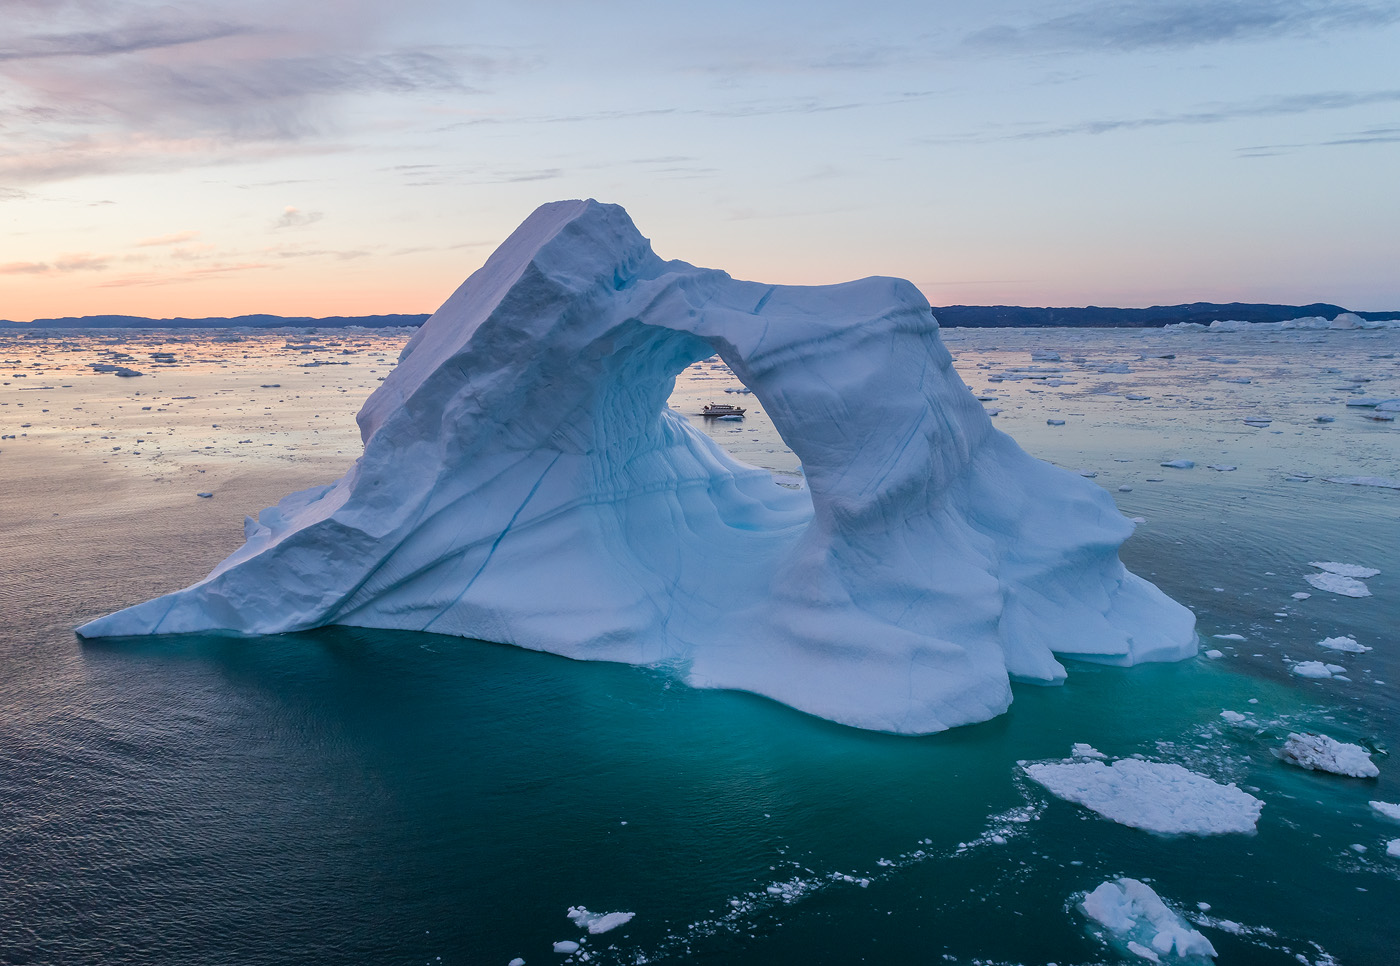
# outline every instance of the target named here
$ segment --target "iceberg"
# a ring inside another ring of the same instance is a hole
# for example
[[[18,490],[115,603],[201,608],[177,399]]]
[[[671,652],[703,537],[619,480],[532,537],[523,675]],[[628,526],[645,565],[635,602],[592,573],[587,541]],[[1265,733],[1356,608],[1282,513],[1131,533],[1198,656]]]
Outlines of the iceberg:
[[[927,301],[909,281],[880,277],[816,287],[761,284],[657,256],[622,208],[589,200],[550,203],[536,210],[420,329],[357,416],[365,451],[340,481],[292,494],[245,523],[246,543],[195,585],[84,624],[82,638],[183,633],[280,634],[331,624],[416,630],[488,640],[575,658],[667,667],[694,686],[748,690],[846,725],[902,733],[928,733],[993,718],[1011,704],[1010,678],[1055,684],[1066,677],[1059,655],[1123,666],[1191,657],[1197,648],[1193,614],[1121,564],[1117,550],[1133,529],[1101,487],[1026,454],[994,425],[955,371]],[[716,354],[745,383],[803,465],[805,488],[777,486],[770,472],[738,463],[666,404],[678,372]]]
[[[1105,928],[1114,944],[1138,957],[1157,963],[1167,956],[1173,961],[1200,962],[1216,957],[1217,952],[1207,938],[1188,924],[1181,915],[1170,908],[1151,887],[1137,879],[1122,877],[1101,884],[1079,902],[1078,907],[1085,916]]]

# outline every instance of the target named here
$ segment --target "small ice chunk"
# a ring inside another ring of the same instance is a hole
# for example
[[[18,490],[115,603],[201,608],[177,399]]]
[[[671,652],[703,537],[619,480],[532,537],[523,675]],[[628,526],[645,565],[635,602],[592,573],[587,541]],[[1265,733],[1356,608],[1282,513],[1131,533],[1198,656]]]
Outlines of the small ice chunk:
[[[1090,745],[1086,743],[1074,743],[1071,750],[1072,755],[1077,758],[1105,759],[1107,756]]]
[[[566,940],[553,943],[553,951],[557,953],[566,954],[572,954],[577,952],[580,948],[580,944],[573,941]]]
[[[1159,464],[1163,467],[1171,468],[1186,469],[1194,468],[1195,464],[1194,461],[1187,459],[1175,459],[1177,460],[1166,461]]]
[[[1364,653],[1373,649],[1368,646],[1359,644],[1354,638],[1347,636],[1330,637],[1318,642],[1318,646],[1331,650],[1354,653]]]
[[[1279,755],[1284,762],[1309,770],[1317,770],[1345,776],[1363,778],[1376,777],[1380,771],[1364,749],[1358,745],[1337,741],[1325,735],[1313,733],[1290,733]]]
[[[1227,709],[1220,712],[1220,717],[1232,724],[1238,724],[1246,721],[1246,716],[1237,712]]]
[[[516,957],[511,960],[506,966],[525,966],[526,962],[522,957]]]
[[[1247,639],[1244,636],[1236,633],[1231,633],[1229,634],[1217,634],[1213,635],[1213,638],[1222,640],[1243,641]]]
[[[601,934],[625,924],[635,917],[635,913],[627,912],[617,912],[602,914],[591,912],[583,906],[569,908],[566,914],[576,925],[587,930],[591,934]]]
[[[1058,797],[1082,805],[1119,824],[1166,834],[1193,834],[1202,835],[1254,831],[1264,802],[1232,785],[1223,785],[1176,764],[1127,758],[1118,760],[1110,766],[1098,761],[1071,761],[1022,765],[1027,775]]]
[[[1061,426],[1065,425],[1065,420],[1061,419],[1049,418],[1046,421],[1047,425],[1054,426]]]
[[[1386,850],[1388,856],[1400,858],[1400,838],[1399,838],[1388,841]]]
[[[1319,415],[1314,417],[1316,422],[1321,423],[1330,423],[1335,421],[1335,417],[1330,415]]]
[[[1345,673],[1346,669],[1342,666],[1316,661],[1303,661],[1292,664],[1291,672],[1302,677],[1323,679],[1333,677],[1334,674]]]
[[[1343,596],[1355,598],[1362,598],[1371,596],[1369,589],[1362,581],[1349,577],[1328,572],[1305,575],[1304,579],[1317,589]]]
[[[1380,570],[1359,565],[1333,562],[1310,562],[1310,565],[1324,571],[1342,576],[1363,579],[1373,577],[1379,574]]]
[[[1160,962],[1162,956],[1186,957],[1191,956],[1215,957],[1217,952],[1207,938],[1188,924],[1179,914],[1169,907],[1153,889],[1139,880],[1124,877],[1116,880],[1104,882],[1083,898],[1078,907],[1084,915],[1106,928],[1116,942],[1136,955],[1154,962]]]
[[[1214,464],[1208,464],[1207,468],[1220,472],[1229,472],[1237,470],[1237,467],[1232,465]]]
[[[1224,653],[1217,649],[1209,649],[1204,652],[1205,657],[1212,660],[1217,660],[1224,657]]]
[[[214,493],[206,491],[207,492],[198,492],[196,495],[201,498],[212,498],[213,494]]]
[[[1292,599],[1299,600],[1304,600],[1309,599],[1312,595],[1306,592],[1296,592],[1290,595]]]
[[[1133,487],[1126,485],[1122,485],[1117,488],[1119,492],[1131,492],[1133,489]]]
[[[1032,362],[1059,362],[1063,360],[1058,352],[1049,350],[1032,350],[1030,354]]]
[[[1382,815],[1393,820],[1400,821],[1400,804],[1394,804],[1378,801],[1370,801],[1368,805]]]

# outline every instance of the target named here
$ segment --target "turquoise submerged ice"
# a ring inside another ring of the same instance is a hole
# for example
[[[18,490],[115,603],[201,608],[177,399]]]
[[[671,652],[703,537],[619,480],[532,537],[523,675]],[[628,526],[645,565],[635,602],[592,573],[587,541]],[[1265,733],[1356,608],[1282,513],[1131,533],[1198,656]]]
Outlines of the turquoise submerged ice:
[[[1009,676],[1048,683],[1065,678],[1058,654],[1121,665],[1186,658],[1197,651],[1193,615],[1121,565],[1117,550],[1133,529],[1101,487],[1030,456],[992,423],[955,371],[925,298],[908,282],[883,277],[821,287],[768,286],[657,257],[621,207],[571,200],[537,209],[424,326],[358,416],[365,453],[338,483],[290,495],[246,526],[247,543],[196,585],[85,624],[83,637],[223,631],[255,636],[336,624],[429,631],[501,642],[576,658],[676,667],[692,685],[753,691],[819,716],[859,727],[921,734],[992,718],[1010,704]],[[750,388],[804,468],[806,489],[778,487],[769,472],[738,463],[666,405],[677,373],[716,352]]]

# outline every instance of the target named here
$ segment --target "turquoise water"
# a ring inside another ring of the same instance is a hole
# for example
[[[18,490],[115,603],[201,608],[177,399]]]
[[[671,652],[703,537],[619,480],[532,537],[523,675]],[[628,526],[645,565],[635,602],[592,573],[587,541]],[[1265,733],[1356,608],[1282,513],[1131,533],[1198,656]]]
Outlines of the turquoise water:
[[[918,739],[844,729],[747,694],[689,690],[664,670],[581,663],[478,641],[340,627],[262,640],[174,637],[78,645],[70,628],[118,599],[148,591],[140,570],[178,559],[188,539],[178,527],[114,519],[110,536],[91,526],[41,548],[6,538],[0,663],[0,963],[499,963],[569,962],[551,944],[585,939],[565,910],[636,913],[628,924],[583,942],[591,963],[1118,963],[1074,909],[1076,896],[1117,875],[1146,879],[1211,939],[1222,963],[1393,963],[1400,865],[1384,848],[1400,831],[1366,802],[1400,802],[1400,771],[1387,751],[1400,745],[1400,491],[1284,480],[1293,471],[1400,476],[1396,430],[1360,423],[1298,374],[1273,378],[1284,352],[1296,368],[1326,352],[1389,379],[1393,345],[1364,337],[1304,351],[1289,343],[1232,344],[1228,351],[1257,374],[1240,392],[1258,393],[1280,433],[1239,429],[1238,411],[1201,402],[1212,369],[1184,357],[1221,350],[1179,340],[1175,373],[1114,374],[1116,397],[1085,364],[1067,365],[1076,386],[998,385],[1006,428],[1036,454],[1092,473],[1142,525],[1123,551],[1125,562],[1197,612],[1204,641],[1223,657],[1125,670],[1073,663],[1063,688],[1017,686],[1012,711],[990,723]],[[1115,757],[1138,754],[1241,785],[1266,802],[1256,835],[1169,838],[1111,823],[1028,782],[1017,762],[1065,758],[1076,741]],[[1027,345],[1075,346],[1104,358],[1141,351],[1138,333],[954,333],[950,343],[975,390],[981,364],[1025,365]],[[1312,730],[1368,745],[1381,769],[1379,780],[1347,779],[1289,768],[1273,755],[1290,731]],[[1340,560],[1380,568],[1367,599],[1338,598],[1305,584],[1309,560]],[[1172,375],[1184,398],[1126,408],[1120,384]],[[1289,673],[1289,659],[1345,664],[1350,680],[1307,681]],[[1363,655],[1325,653],[1314,642],[1344,632],[1375,649]],[[743,426],[751,455],[769,450],[757,411]],[[1219,717],[1225,708],[1247,714],[1258,726],[1234,728]],[[1332,431],[1311,422],[1318,406],[1339,415]],[[1195,471],[1163,470],[1159,461],[1194,457]],[[1050,411],[1064,410],[1066,427],[1045,426]],[[1238,470],[1207,471],[1218,457]]]

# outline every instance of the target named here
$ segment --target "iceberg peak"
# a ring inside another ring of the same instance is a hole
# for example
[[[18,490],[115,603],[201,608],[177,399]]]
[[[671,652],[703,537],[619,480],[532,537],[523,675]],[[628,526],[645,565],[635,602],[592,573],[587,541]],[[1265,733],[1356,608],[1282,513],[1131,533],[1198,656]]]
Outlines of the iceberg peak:
[[[339,482],[290,495],[246,525],[246,544],[191,587],[92,621],[77,631],[85,637],[219,631],[248,635],[283,633],[329,624],[421,630],[490,640],[573,657],[676,667],[696,686],[749,690],[848,725],[904,733],[927,733],[996,716],[1010,704],[1009,676],[1054,683],[1066,675],[1057,654],[1122,665],[1185,658],[1197,650],[1192,614],[1122,566],[1116,551],[1133,530],[1103,489],[1030,456],[997,429],[955,372],[927,302],[909,281],[883,277],[812,287],[761,284],[658,257],[621,207],[591,201],[559,201],[537,209],[423,326],[358,416],[365,452]],[[798,492],[774,485],[770,473],[736,462],[666,404],[678,372],[717,353],[753,393],[802,464],[809,485]]]

